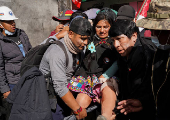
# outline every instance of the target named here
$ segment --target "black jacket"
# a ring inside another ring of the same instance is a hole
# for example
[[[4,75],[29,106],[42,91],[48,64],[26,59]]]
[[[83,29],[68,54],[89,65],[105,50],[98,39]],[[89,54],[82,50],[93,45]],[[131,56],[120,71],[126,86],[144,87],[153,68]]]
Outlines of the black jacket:
[[[164,46],[159,46],[155,54],[153,65],[152,78],[153,92],[155,100],[156,110],[157,108],[156,115],[157,120],[170,120],[169,111],[168,109],[170,108],[170,45],[166,45]]]
[[[97,37],[95,36],[97,35],[94,35],[92,41],[90,41],[94,43],[96,52],[91,53],[90,50],[87,49],[85,54],[85,58],[84,58],[81,66],[83,66],[78,70],[80,71],[76,71],[75,76],[77,75],[78,76],[80,75],[85,77],[86,78],[87,76],[95,74],[98,77],[100,77],[113,63],[114,62],[117,60],[117,53],[115,49],[116,48],[113,48],[111,39],[109,37],[106,41],[106,43],[101,43],[101,40]]]
[[[124,120],[128,119],[133,120],[151,120],[153,119],[149,116],[152,112],[152,116],[151,117],[153,117],[154,111],[153,112],[154,105],[152,93],[151,88],[151,68],[154,51],[150,50],[146,45],[144,49],[144,46],[139,39],[138,39],[131,51],[129,56],[128,59],[125,57],[121,57],[121,55],[118,59],[118,68],[120,81],[119,82],[119,87],[120,93],[118,97],[119,101],[129,99],[136,99],[140,100],[143,106],[143,111],[136,113],[131,113],[126,116],[125,116],[122,114],[119,115],[125,117]],[[149,112],[149,115],[146,114]]]
[[[44,77],[37,67],[33,67],[24,73],[24,74],[19,81],[15,86],[9,95],[7,99],[7,101],[13,104],[9,120],[52,120],[52,116],[51,109],[49,102],[48,95],[47,91]]]
[[[0,89],[1,93],[6,93],[4,92],[10,91],[8,84],[16,84],[20,78],[20,72],[21,62],[23,61],[24,57],[19,48],[17,44],[11,39],[10,39],[2,34],[2,32],[0,32],[0,79]],[[16,29],[16,33],[19,37],[24,47],[25,53],[26,53],[31,49],[31,45],[29,41],[28,37],[24,31],[20,29]]]

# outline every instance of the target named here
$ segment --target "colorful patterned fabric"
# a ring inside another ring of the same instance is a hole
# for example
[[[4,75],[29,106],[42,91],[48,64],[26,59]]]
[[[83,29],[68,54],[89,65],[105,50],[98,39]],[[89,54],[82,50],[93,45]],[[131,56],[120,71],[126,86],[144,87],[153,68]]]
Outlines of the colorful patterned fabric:
[[[88,76],[86,80],[85,78],[81,76],[75,77],[77,78],[73,77],[72,76],[72,80],[69,81],[71,82],[69,82],[67,87],[72,91],[77,92],[84,93],[88,95],[92,98],[97,97],[99,98],[101,96],[100,94],[100,90],[101,84],[98,79],[95,75],[92,75],[92,77]],[[94,100],[93,100],[94,102],[96,101]]]

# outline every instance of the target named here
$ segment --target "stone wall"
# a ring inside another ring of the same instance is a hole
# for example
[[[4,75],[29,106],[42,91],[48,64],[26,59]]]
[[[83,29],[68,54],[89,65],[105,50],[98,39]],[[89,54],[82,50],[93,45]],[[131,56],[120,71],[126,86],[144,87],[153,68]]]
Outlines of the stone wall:
[[[17,27],[24,30],[27,34],[29,38],[32,45],[33,46],[35,46],[39,44],[50,35],[51,31],[53,31],[58,24],[59,23],[51,19],[53,15],[58,16],[58,10],[60,11],[66,8],[71,8],[67,6],[71,6],[71,0],[0,0],[0,6],[7,6],[12,9],[16,17],[20,18],[19,19],[15,21]]]

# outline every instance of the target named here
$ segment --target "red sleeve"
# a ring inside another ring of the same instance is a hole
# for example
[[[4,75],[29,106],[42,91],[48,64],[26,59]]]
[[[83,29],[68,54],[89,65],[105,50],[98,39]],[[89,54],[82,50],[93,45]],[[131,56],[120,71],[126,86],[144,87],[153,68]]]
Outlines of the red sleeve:
[[[52,31],[50,35],[49,36],[49,37],[55,35],[57,33],[54,31],[56,30]]]

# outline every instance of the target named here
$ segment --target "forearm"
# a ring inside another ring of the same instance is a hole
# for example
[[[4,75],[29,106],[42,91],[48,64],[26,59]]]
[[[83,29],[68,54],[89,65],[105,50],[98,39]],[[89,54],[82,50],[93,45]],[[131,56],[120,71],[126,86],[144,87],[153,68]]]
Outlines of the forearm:
[[[110,65],[110,68],[102,74],[104,78],[109,79],[109,78],[114,76],[118,69],[117,61],[115,61],[112,65],[111,67]]]
[[[5,93],[9,91],[10,91],[10,89],[5,76],[2,76],[0,80],[0,91],[1,93]],[[1,75],[0,74],[0,76],[1,76]]]
[[[62,97],[61,98],[65,103],[66,105],[70,107],[73,111],[78,111],[76,110],[80,108],[80,105],[79,105],[70,91],[69,91]]]
[[[10,91],[10,90],[6,77],[5,72],[1,66],[0,68],[0,91],[1,93],[5,93],[9,91]]]
[[[0,87],[1,91],[0,89],[1,93],[5,93],[10,91],[10,89],[8,85],[7,84],[5,85],[1,85]]]

